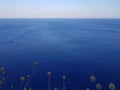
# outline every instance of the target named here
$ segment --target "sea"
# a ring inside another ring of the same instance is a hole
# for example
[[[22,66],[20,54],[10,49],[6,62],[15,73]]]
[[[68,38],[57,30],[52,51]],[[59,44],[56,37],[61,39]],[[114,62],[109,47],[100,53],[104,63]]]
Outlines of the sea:
[[[96,84],[100,83],[102,87],[102,90],[109,90],[109,84],[112,83],[116,86],[116,90],[120,90],[120,19],[83,19],[79,18],[73,19],[74,18],[68,19],[63,18],[57,19],[42,18],[28,19],[10,19],[0,19],[0,67],[6,68],[4,75],[0,72],[0,79],[3,83],[0,86],[0,90],[23,90],[25,84],[29,81],[27,88],[31,88],[34,90],[48,90],[49,84],[50,79],[50,90],[96,90]],[[94,81],[91,81],[90,78],[92,76],[96,77]],[[20,80],[20,77],[25,77],[25,80],[23,81]],[[30,81],[28,80],[27,75],[31,75]],[[51,72],[51,76],[47,76],[47,72]],[[62,76],[66,76],[66,79],[64,81]],[[35,63],[39,64],[36,66],[33,64]],[[65,85],[66,89],[62,89]],[[4,82],[2,79],[4,76]],[[63,81],[65,82],[63,86]]]

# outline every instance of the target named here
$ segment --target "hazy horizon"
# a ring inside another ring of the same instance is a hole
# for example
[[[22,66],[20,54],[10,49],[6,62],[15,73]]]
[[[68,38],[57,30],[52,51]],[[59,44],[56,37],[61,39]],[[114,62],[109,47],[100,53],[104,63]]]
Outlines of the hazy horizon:
[[[120,1],[118,0],[99,0],[101,1],[93,0],[57,0],[59,1],[53,0],[43,0],[45,1],[39,0],[19,0],[21,1],[15,0],[3,0],[5,1],[0,1],[0,18],[120,18],[120,10],[119,12],[120,6]]]

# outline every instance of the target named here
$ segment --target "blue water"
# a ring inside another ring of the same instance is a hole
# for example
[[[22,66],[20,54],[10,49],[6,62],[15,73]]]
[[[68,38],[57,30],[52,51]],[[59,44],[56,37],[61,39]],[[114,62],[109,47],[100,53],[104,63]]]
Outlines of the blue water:
[[[5,90],[9,90],[8,89],[10,85],[14,85],[15,89],[13,90],[18,90],[20,83],[20,79],[19,81],[20,76],[24,76],[31,73],[33,69],[33,62],[37,61],[39,64],[37,68],[29,86],[34,88],[32,90],[45,90],[47,87],[47,72],[50,71],[52,72],[51,81],[51,88],[57,87],[58,88],[62,88],[62,75],[66,75],[67,79],[66,80],[66,86],[67,90],[85,90],[88,86],[91,90],[95,90],[95,83],[100,82],[104,89],[108,90],[108,84],[111,82],[115,83],[117,90],[120,90],[120,33],[120,19],[0,19],[0,66],[4,66],[6,69],[6,73],[5,78],[6,76]],[[92,83],[88,78],[93,74],[96,78],[96,82]]]

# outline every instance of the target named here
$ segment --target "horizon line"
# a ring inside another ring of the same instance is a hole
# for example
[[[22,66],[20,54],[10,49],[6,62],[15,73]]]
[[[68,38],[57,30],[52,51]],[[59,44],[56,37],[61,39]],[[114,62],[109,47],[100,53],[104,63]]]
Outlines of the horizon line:
[[[55,17],[51,18],[52,17],[48,18],[47,17],[45,18],[44,18],[40,17],[42,18],[36,17],[31,18],[33,17],[30,18],[24,17],[25,18],[19,17],[15,18],[17,17],[11,17],[13,18],[9,17],[3,18],[0,17],[0,19],[120,19],[120,17],[116,18],[117,17],[111,18],[113,17],[109,18],[111,17],[106,18],[108,17],[104,17],[92,18],[89,17],[85,18],[77,18],[73,17],[69,18],[65,17],[63,18],[64,17],[60,18],[62,17],[53,18]]]

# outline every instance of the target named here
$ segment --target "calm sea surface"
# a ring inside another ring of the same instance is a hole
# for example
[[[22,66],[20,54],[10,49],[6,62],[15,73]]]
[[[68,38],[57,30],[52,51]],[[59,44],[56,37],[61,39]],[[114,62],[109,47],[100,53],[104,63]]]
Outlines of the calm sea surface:
[[[117,90],[120,90],[120,19],[0,19],[0,66],[4,66],[6,69],[6,75],[5,90],[9,90],[10,84],[15,86],[15,90],[19,90],[20,83],[19,76],[25,76],[33,71],[33,64],[36,60],[39,64],[35,71],[29,87],[33,87],[33,90],[46,90],[47,86],[47,72],[50,71],[52,72],[51,81],[51,88],[55,87],[60,88],[62,87],[62,76],[66,74],[66,90],[85,90],[88,86],[91,90],[95,90],[95,83],[101,83],[104,90],[108,90],[108,84],[111,82],[115,83]],[[96,82],[92,83],[88,78],[93,74],[96,78]]]

